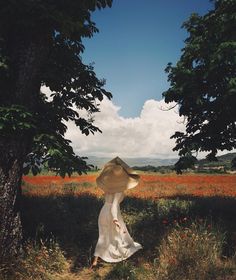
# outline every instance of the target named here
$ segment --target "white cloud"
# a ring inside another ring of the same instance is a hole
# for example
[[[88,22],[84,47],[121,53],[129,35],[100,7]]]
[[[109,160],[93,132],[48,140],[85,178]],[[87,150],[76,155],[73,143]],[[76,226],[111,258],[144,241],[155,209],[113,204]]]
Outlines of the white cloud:
[[[82,135],[79,129],[72,122],[68,123],[68,130],[65,136],[72,141],[72,145],[76,153],[80,155],[95,156],[105,156],[112,157],[118,155],[122,157],[150,157],[167,158],[176,157],[178,153],[173,153],[172,149],[176,143],[169,137],[177,130],[184,130],[184,126],[175,109],[167,111],[162,109],[169,107],[174,104],[166,105],[164,101],[148,100],[144,103],[140,116],[133,118],[125,118],[119,115],[120,108],[107,99],[103,99],[100,106],[101,112],[94,114],[95,121],[94,124],[100,128],[103,132],[88,136]]]
[[[40,89],[42,93],[44,93],[46,96],[49,102],[50,100],[51,102],[52,98],[50,95],[52,94],[52,91],[48,88],[50,87],[42,86],[41,85],[41,89]]]
[[[115,156],[126,157],[146,157],[169,158],[178,157],[177,153],[171,150],[175,145],[175,141],[169,137],[176,131],[185,131],[185,126],[178,114],[176,109],[164,110],[171,107],[175,104],[167,104],[162,100],[158,101],[153,99],[145,101],[139,117],[131,118],[125,118],[119,115],[120,108],[111,101],[106,98],[100,104],[101,112],[94,114],[95,121],[94,124],[100,128],[103,132],[102,134],[98,132],[94,135],[84,136],[81,132],[71,121],[67,123],[68,128],[65,137],[72,141],[72,145],[76,154],[86,156],[92,156],[111,157]],[[43,86],[41,89],[51,101],[50,93],[52,93],[48,87]],[[198,158],[204,157],[208,152],[202,152],[198,154]],[[229,151],[219,151],[218,156],[226,153]],[[86,112],[80,111],[80,115],[86,117]],[[235,149],[230,152],[236,152]]]

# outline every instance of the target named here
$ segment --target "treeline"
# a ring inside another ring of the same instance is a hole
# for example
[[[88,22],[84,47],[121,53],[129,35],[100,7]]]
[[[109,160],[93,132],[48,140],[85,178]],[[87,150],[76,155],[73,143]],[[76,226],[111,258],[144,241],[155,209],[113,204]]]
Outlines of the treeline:
[[[220,156],[218,156],[216,161],[210,161],[206,159],[197,160],[195,164],[191,168],[187,168],[187,169],[183,171],[184,173],[188,172],[201,173],[209,173],[207,174],[216,173],[221,173],[234,172],[236,169],[236,153],[227,153],[227,154]],[[133,169],[138,171],[151,172],[156,172],[164,174],[172,172],[175,172],[175,165],[159,166],[145,165],[147,166],[134,166]]]
[[[173,172],[174,168],[174,166],[173,165],[167,166],[156,166],[148,165],[146,166],[136,166],[132,167],[134,170],[148,172],[154,172],[163,173],[161,174],[169,173]]]
[[[225,168],[224,166],[220,166],[219,168],[208,166],[196,166],[196,167],[187,169],[182,171],[182,173],[190,173],[188,172],[195,173],[205,173],[209,174],[216,173],[226,173],[230,171],[232,169]],[[160,166],[156,167],[154,166],[149,165],[145,166],[136,166],[132,167],[134,170],[146,172],[154,172],[164,174],[173,173],[171,172],[176,172],[174,168],[174,165],[168,166]]]

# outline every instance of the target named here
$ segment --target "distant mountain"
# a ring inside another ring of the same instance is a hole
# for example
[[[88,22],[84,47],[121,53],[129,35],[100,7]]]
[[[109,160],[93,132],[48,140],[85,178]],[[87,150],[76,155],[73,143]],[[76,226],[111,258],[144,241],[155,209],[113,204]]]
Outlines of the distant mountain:
[[[164,166],[173,165],[177,160],[177,158],[166,159],[152,158],[145,157],[142,157],[138,158],[121,158],[130,166],[148,166],[148,165],[156,167],[160,166]],[[88,164],[91,164],[100,168],[107,162],[113,158],[103,157],[90,156],[87,160],[86,160]]]
[[[132,167],[140,167],[149,166],[156,167],[165,166],[167,167],[173,165],[177,162],[178,158],[162,159],[158,158],[138,157],[136,158],[122,158],[126,163]],[[234,157],[236,157],[236,153],[228,153],[217,157],[218,161],[210,162],[205,159],[201,159],[197,161],[200,166],[225,166],[226,168],[230,168],[231,166],[231,162]],[[101,157],[91,156],[86,160],[88,164],[91,164],[98,167],[100,169],[107,162],[113,158],[105,157]]]
[[[236,153],[228,153],[217,157],[217,160],[219,161],[212,161],[212,162],[205,159],[202,159],[198,161],[198,164],[202,166],[226,166],[224,167],[229,168],[231,167],[231,163],[232,159],[236,157]]]
[[[217,156],[218,161],[224,162],[227,161],[227,162],[230,161],[235,157],[236,157],[236,153],[229,153],[219,156]],[[203,163],[205,162],[209,162],[205,159],[201,159],[203,160],[199,160],[199,162],[203,162]]]

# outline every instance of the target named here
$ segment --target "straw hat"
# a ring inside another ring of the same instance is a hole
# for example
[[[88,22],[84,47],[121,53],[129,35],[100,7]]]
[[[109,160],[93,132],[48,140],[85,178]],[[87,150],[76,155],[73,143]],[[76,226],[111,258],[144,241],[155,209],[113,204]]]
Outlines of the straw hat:
[[[109,193],[113,193],[125,191],[125,190],[133,188],[137,186],[140,178],[138,174],[132,169],[123,161],[118,157],[117,157],[105,164],[100,174],[97,178],[96,180],[97,186],[101,188],[104,192]]]

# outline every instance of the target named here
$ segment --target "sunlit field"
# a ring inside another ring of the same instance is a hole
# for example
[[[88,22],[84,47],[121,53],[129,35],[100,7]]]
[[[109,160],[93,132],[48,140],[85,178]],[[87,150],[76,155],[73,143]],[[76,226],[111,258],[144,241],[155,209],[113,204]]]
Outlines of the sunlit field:
[[[141,181],[138,187],[127,192],[127,196],[146,199],[173,198],[179,196],[191,196],[202,197],[213,196],[236,197],[236,175],[171,175],[141,174]],[[104,193],[97,187],[95,182],[97,174],[92,175],[75,176],[63,178],[56,176],[37,176],[25,177],[23,178],[24,182],[23,189],[24,194],[32,196],[36,195],[40,196],[51,195],[63,195],[67,193],[72,193],[75,195],[79,195],[82,193],[89,193],[101,197]]]
[[[13,269],[12,275],[18,279],[62,279],[66,280],[83,279],[119,279],[202,280],[231,280],[236,279],[236,175],[201,175],[191,174],[177,175],[173,174],[163,175],[156,173],[141,173],[141,184],[136,188],[127,192],[125,200],[121,203],[122,214],[130,232],[134,239],[143,245],[143,249],[124,262],[116,264],[109,264],[101,261],[96,269],[90,269],[93,252],[98,236],[97,220],[99,212],[103,204],[103,192],[96,187],[95,180],[98,173],[91,173],[87,175],[62,178],[58,176],[28,176],[23,178],[22,189],[23,197],[22,212],[25,246],[25,257]]]

